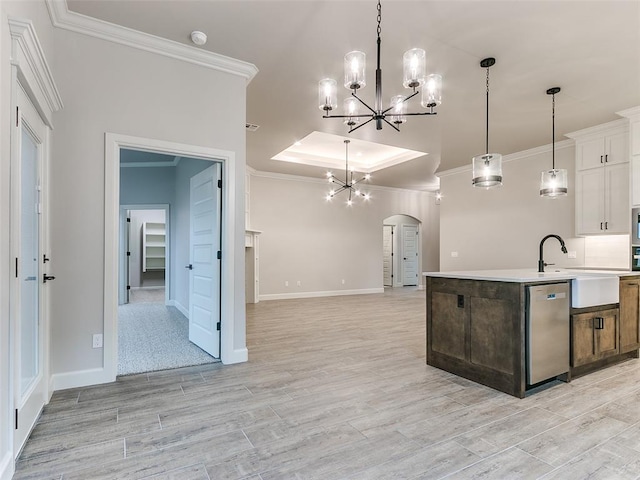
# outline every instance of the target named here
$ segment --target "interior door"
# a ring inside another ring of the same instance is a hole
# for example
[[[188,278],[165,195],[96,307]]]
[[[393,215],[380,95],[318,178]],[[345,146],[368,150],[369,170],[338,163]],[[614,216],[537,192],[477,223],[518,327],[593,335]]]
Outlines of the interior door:
[[[383,228],[383,286],[393,286],[393,225],[384,225]]]
[[[15,415],[14,446],[14,456],[19,454],[47,399],[45,323],[46,305],[44,294],[44,266],[48,259],[44,256],[46,236],[44,232],[43,210],[46,208],[42,185],[46,185],[44,163],[46,147],[47,128],[24,91],[18,87],[17,99],[19,120],[15,140],[15,152],[12,157],[12,206],[11,210],[12,240],[12,254],[15,258],[15,273],[12,277],[11,306],[13,331],[12,338],[14,366],[14,382],[13,386]]]
[[[402,225],[403,266],[403,286],[414,286],[418,285],[418,225]]]
[[[221,180],[221,164],[217,163],[190,178],[190,242],[189,287],[189,340],[214,357],[220,358],[220,291],[221,261],[218,256],[221,249],[221,189],[219,181]]]

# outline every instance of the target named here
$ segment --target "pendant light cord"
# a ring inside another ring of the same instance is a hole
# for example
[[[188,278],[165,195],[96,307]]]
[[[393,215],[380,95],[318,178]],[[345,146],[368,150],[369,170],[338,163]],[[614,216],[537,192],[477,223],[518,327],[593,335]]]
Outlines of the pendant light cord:
[[[552,169],[555,170],[555,94],[553,94],[552,97]]]
[[[489,140],[489,71],[490,67],[487,67],[486,78],[486,136],[485,140],[486,148],[486,156],[489,152],[488,144]]]

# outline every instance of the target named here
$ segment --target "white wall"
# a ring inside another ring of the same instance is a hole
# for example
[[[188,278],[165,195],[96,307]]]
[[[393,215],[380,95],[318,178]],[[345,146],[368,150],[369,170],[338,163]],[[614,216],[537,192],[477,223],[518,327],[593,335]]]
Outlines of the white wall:
[[[584,266],[584,238],[574,238],[574,156],[575,148],[566,140],[560,148],[556,143],[556,167],[568,169],[569,183],[569,195],[555,200],[539,197],[539,184],[541,171],[551,167],[551,151],[541,153],[537,150],[517,155],[518,159],[504,162],[503,167],[504,186],[488,190],[472,187],[470,168],[441,175],[441,184],[440,267],[442,271],[515,268],[537,268],[540,241],[546,235],[552,233],[560,235],[567,243],[567,248],[576,252],[576,260],[570,260],[561,251],[557,240],[551,239],[545,243],[545,261],[562,266]],[[452,252],[457,252],[457,257],[452,257]]]
[[[11,396],[11,365],[9,335],[10,331],[9,302],[9,282],[11,267],[10,257],[9,230],[6,226],[10,224],[10,135],[12,127],[11,90],[11,40],[8,24],[8,16],[32,21],[46,58],[50,65],[55,60],[53,40],[53,32],[45,2],[1,0],[0,5],[0,224],[6,227],[0,229],[0,479],[4,480],[10,478],[13,468],[11,439],[13,435],[13,414]]]
[[[104,236],[105,132],[233,151],[238,173],[234,200],[239,212],[236,222],[233,264],[236,275],[234,279],[234,350],[244,350],[245,326],[243,248],[244,198],[246,82],[243,78],[64,30],[55,29],[54,36],[57,55],[53,70],[66,107],[56,116],[56,130],[53,139],[54,164],[52,171],[52,251],[55,261],[57,279],[52,291],[52,368],[55,375],[74,375],[86,369],[102,368],[103,351],[91,348],[91,334],[103,332]]]
[[[364,293],[381,290],[383,286],[382,245],[382,227],[385,218],[397,214],[410,215],[422,222],[422,267],[426,270],[438,270],[438,258],[439,216],[433,193],[371,187],[372,198],[369,202],[355,201],[351,208],[346,207],[340,194],[330,202],[326,202],[327,186],[326,181],[283,175],[273,175],[257,172],[251,175],[251,227],[263,232],[260,236],[260,299],[347,293]]]

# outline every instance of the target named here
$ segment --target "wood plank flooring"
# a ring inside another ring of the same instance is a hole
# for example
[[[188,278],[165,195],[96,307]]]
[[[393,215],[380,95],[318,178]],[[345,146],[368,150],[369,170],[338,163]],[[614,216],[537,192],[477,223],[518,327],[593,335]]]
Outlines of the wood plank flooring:
[[[216,364],[123,377],[113,384],[54,392],[18,461],[15,479],[73,480],[126,479],[178,479],[182,480],[375,479],[640,479],[640,361],[633,360],[546,390],[520,400],[425,365],[425,322],[424,291],[397,289],[374,295],[263,302],[248,306],[247,333],[250,362],[231,366]]]

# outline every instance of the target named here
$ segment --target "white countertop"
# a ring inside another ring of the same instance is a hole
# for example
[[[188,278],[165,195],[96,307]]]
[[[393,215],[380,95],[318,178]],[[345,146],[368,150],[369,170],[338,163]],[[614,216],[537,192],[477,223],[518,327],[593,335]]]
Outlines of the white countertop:
[[[531,269],[515,269],[493,270],[431,272],[424,272],[422,276],[429,277],[454,278],[463,279],[494,281],[523,283],[562,280],[570,280],[578,277],[615,276],[621,277],[626,276],[640,275],[640,272],[619,270],[567,269],[557,269],[547,268],[547,272],[539,273],[535,267]]]

